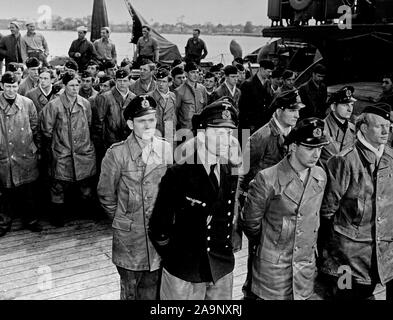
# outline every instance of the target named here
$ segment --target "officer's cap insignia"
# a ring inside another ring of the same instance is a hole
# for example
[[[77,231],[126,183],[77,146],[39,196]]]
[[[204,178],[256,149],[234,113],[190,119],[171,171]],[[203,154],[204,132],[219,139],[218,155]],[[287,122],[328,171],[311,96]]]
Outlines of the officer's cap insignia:
[[[144,108],[148,108],[150,107],[150,103],[149,102],[146,98],[146,96],[143,97],[142,106]]]
[[[317,128],[315,129],[314,129],[313,133],[313,137],[316,138],[321,138],[322,136],[322,132],[321,128]]]
[[[222,119],[226,120],[230,120],[232,119],[231,114],[229,110],[224,110],[222,113]]]

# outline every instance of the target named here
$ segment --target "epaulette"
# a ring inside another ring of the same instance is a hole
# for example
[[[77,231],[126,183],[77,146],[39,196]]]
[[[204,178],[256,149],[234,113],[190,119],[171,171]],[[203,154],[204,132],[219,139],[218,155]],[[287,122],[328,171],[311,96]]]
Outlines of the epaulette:
[[[354,150],[354,146],[350,146],[352,147],[347,147],[349,148],[345,149],[338,154],[340,156],[345,156],[349,153]]]
[[[113,149],[113,148],[124,144],[125,143],[125,139],[124,141],[122,141],[112,144],[109,148],[109,149]]]

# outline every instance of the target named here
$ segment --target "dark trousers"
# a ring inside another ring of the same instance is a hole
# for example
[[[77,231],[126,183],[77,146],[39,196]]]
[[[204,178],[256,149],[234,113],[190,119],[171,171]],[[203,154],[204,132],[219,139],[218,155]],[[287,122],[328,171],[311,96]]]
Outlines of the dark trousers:
[[[121,288],[120,297],[121,300],[159,300],[159,291],[161,275],[161,269],[152,272],[148,271],[134,271],[122,268],[117,266],[117,269],[120,276],[120,284]]]
[[[34,196],[35,182],[31,183],[27,183],[17,187],[11,188],[0,188],[0,230],[7,230],[11,227],[12,221],[17,212],[21,217],[23,224],[27,224],[32,223],[37,221],[37,214],[35,205]]]

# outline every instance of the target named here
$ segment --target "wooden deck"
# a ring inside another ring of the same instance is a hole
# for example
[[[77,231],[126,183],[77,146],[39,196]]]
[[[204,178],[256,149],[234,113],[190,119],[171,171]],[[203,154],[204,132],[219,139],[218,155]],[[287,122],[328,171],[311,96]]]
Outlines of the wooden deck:
[[[112,233],[109,221],[94,222],[90,220],[78,220],[68,222],[64,228],[56,228],[44,223],[44,231],[38,235],[26,230],[21,230],[17,220],[14,224],[12,230],[5,236],[0,239],[0,300],[8,300],[12,299],[23,300],[118,300],[120,291],[118,273],[111,260]],[[242,298],[241,288],[244,282],[246,274],[247,248],[247,240],[242,251],[236,253],[236,261],[233,299],[238,299]]]

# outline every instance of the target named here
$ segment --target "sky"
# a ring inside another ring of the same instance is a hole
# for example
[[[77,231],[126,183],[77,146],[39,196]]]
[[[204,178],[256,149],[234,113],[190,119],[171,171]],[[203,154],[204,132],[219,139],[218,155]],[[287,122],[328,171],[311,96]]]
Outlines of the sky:
[[[138,12],[150,23],[156,22],[174,24],[182,20],[185,23],[189,24],[210,22],[214,24],[245,24],[246,21],[250,21],[255,25],[261,25],[268,24],[267,13],[267,0],[131,0],[131,3]],[[0,0],[0,18],[5,19],[9,18],[28,19],[33,19],[38,20],[41,14],[38,12],[41,6],[49,6],[51,10],[52,14],[64,17],[82,17],[92,14],[93,0]],[[109,22],[113,22],[122,23],[131,20],[123,0],[106,0]]]

